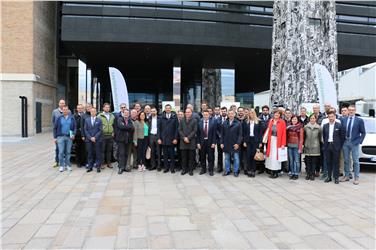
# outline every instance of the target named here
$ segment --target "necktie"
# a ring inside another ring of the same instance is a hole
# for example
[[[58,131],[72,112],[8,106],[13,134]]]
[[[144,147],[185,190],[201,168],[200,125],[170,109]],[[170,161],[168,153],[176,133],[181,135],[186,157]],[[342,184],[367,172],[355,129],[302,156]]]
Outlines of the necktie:
[[[204,131],[205,137],[206,139],[208,136],[208,127],[207,123],[209,122],[205,121]]]
[[[351,125],[353,117],[351,116],[350,116],[348,124],[347,123],[346,136],[348,138],[350,138],[351,132]]]
[[[127,127],[128,123],[128,119],[124,118],[125,120],[125,124]]]

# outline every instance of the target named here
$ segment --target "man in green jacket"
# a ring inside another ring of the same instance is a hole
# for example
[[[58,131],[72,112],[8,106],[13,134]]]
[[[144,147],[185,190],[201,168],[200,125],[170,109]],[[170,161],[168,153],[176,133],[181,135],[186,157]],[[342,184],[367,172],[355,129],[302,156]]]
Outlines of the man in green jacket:
[[[102,146],[103,144],[102,150],[102,154],[103,164],[106,164],[108,168],[113,168],[111,164],[113,144],[114,133],[115,119],[114,115],[110,112],[110,104],[108,103],[104,103],[103,106],[103,112],[99,113],[98,118],[100,118],[102,122],[102,141],[103,139]]]

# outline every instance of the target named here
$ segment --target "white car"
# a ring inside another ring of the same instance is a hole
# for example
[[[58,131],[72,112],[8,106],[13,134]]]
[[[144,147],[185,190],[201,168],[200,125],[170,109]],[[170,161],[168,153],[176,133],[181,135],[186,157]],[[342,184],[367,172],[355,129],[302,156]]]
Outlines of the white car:
[[[361,117],[364,121],[366,133],[365,139],[360,147],[360,153],[359,160],[360,164],[371,165],[375,165],[376,167],[376,118],[365,117]]]

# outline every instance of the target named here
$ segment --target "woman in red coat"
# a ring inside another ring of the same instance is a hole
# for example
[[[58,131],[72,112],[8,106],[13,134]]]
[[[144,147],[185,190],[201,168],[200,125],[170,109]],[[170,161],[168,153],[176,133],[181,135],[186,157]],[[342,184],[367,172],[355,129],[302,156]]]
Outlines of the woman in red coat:
[[[264,132],[268,134],[263,135],[267,137],[267,141],[266,162],[266,166],[271,172],[270,178],[277,178],[278,174],[281,170],[281,162],[279,161],[278,150],[280,148],[284,148],[286,145],[286,125],[285,120],[281,119],[282,113],[277,109],[274,113],[273,119],[269,120],[268,129]]]

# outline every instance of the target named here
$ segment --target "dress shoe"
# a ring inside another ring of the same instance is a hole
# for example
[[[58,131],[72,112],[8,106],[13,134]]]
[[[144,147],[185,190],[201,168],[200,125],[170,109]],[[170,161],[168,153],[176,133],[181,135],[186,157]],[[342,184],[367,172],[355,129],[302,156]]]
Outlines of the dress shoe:
[[[220,173],[223,171],[223,168],[218,168],[217,172]]]
[[[226,171],[224,171],[222,175],[225,176],[229,175],[230,173]]]
[[[298,175],[294,175],[294,180],[296,180],[300,177]]]
[[[333,180],[329,177],[327,177],[324,182],[331,182]]]
[[[244,171],[244,175],[249,176],[249,175],[248,171]]]
[[[256,177],[255,176],[255,172],[250,172],[248,176],[252,178]]]
[[[314,181],[315,177],[315,175],[311,175],[310,178],[311,181]]]
[[[209,175],[212,176],[214,175],[213,171],[209,171]]]
[[[123,172],[131,172],[131,169],[127,169],[127,167],[124,171],[123,169]]]
[[[289,178],[291,180],[295,177],[292,175],[290,175]]]
[[[202,169],[199,174],[200,175],[202,175],[206,173],[207,172],[203,169]]]
[[[339,179],[337,178],[335,178],[334,182],[335,184],[339,184]]]
[[[234,176],[237,177],[239,176],[239,172],[234,172]]]
[[[161,170],[160,166],[159,168],[158,166],[157,171],[160,172]]]
[[[259,170],[257,173],[257,174],[261,174],[265,172],[263,170]]]
[[[307,174],[305,178],[307,180],[309,180],[311,176],[310,174]]]
[[[119,175],[123,173],[123,169],[119,169],[118,172]]]
[[[175,169],[171,169],[171,173],[174,174],[176,172]]]
[[[92,168],[89,168],[89,170],[88,168],[86,172],[91,172],[92,170]]]
[[[162,172],[165,173],[169,172],[169,169],[166,169]]]
[[[344,175],[341,179],[340,177],[340,182],[345,182],[350,180],[349,177],[345,176]]]
[[[97,173],[100,173],[101,172],[101,168],[98,167],[97,169]]]
[[[189,174],[191,176],[193,176],[193,171],[190,171]]]
[[[156,167],[152,167],[147,170],[152,171],[156,169]]]
[[[181,173],[181,175],[185,175],[187,173],[184,169]]]

